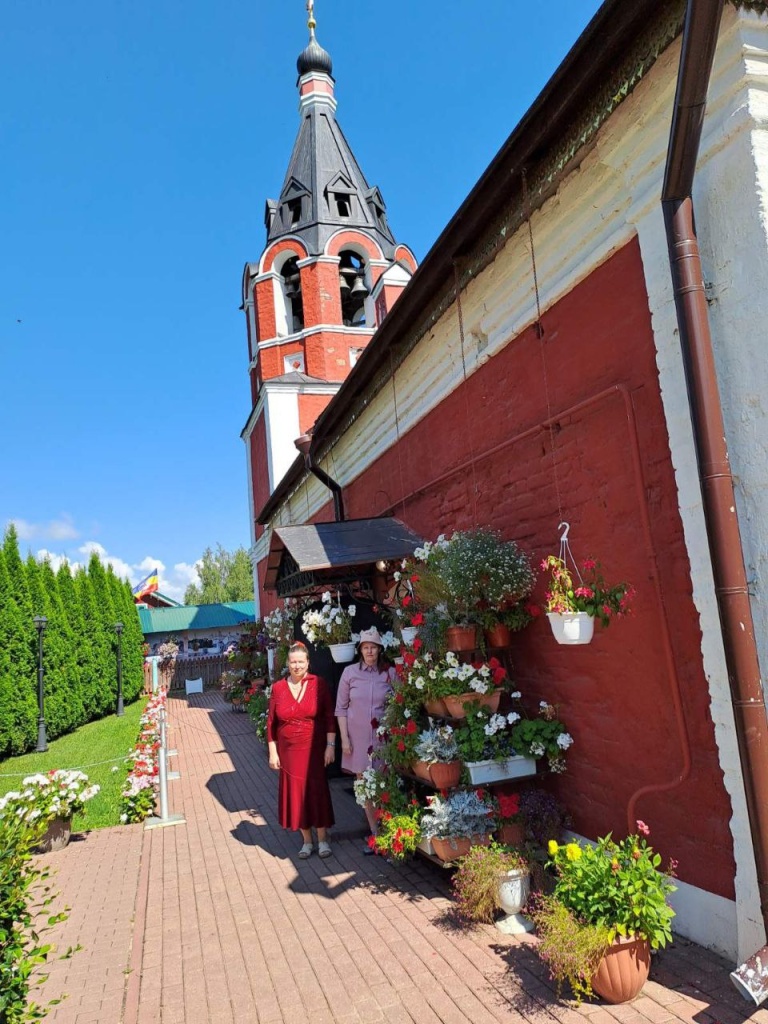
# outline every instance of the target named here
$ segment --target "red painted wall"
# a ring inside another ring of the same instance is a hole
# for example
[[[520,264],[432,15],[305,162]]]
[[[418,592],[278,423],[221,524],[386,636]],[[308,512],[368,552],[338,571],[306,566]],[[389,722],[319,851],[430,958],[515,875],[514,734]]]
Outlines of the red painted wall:
[[[300,394],[298,398],[299,414],[299,423],[301,432],[305,433],[312,427],[319,416],[329,403],[331,396],[325,395]]]
[[[348,516],[362,517],[391,511],[427,538],[476,524],[490,524],[521,543],[536,562],[557,548],[559,521],[570,521],[572,548],[579,559],[598,557],[611,581],[629,580],[638,588],[632,616],[601,630],[589,647],[558,647],[543,617],[514,639],[515,679],[532,707],[543,698],[556,703],[576,742],[568,754],[568,772],[548,781],[571,810],[575,830],[592,838],[610,831],[626,834],[628,802],[640,787],[676,782],[684,763],[683,744],[674,720],[672,694],[678,677],[693,767],[684,784],[640,797],[635,813],[652,827],[652,841],[664,856],[677,858],[682,880],[733,899],[734,864],[728,822],[732,814],[717,756],[695,610],[656,371],[653,341],[639,247],[633,240],[542,316],[546,335],[541,344],[532,328],[514,339],[447,398],[344,491]],[[542,349],[546,360],[553,425],[555,477],[550,432],[539,427],[549,416],[542,369]],[[465,461],[496,447],[503,446],[470,469],[455,471]],[[665,615],[672,646],[672,670],[664,655]],[[665,603],[661,606],[654,583],[656,571]],[[633,443],[639,445],[639,464],[632,461]],[[315,518],[332,518],[329,506]]]
[[[252,430],[249,441],[249,457],[251,461],[251,476],[253,491],[253,504],[255,515],[263,507],[270,495],[268,475],[268,462],[265,420],[262,412]],[[259,533],[263,532],[260,528]]]

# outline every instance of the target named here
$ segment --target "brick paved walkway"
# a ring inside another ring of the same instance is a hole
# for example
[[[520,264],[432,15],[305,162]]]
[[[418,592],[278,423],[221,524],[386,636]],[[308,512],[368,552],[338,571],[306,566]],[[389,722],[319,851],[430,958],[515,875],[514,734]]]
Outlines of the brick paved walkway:
[[[276,779],[246,717],[233,714],[216,693],[170,701],[171,742],[180,752],[174,763],[182,778],[170,784],[171,811],[184,814],[187,824],[146,832],[139,825],[87,834],[46,860],[59,869],[54,881],[73,912],[53,933],[60,948],[80,942],[85,948],[70,960],[55,963],[43,994],[49,998],[65,990],[70,996],[49,1014],[51,1024],[363,1024],[414,1022],[421,1024],[587,1024],[695,1024],[739,1024],[746,1019],[768,1024],[768,1010],[755,1011],[731,988],[727,962],[683,940],[653,958],[652,979],[635,1002],[616,1008],[599,1003],[578,1007],[557,999],[529,940],[516,941],[485,925],[466,932],[452,922],[447,873],[419,859],[402,870],[362,853],[363,820],[344,779],[333,782],[337,820],[333,859],[297,861],[297,837],[280,829],[276,820]]]

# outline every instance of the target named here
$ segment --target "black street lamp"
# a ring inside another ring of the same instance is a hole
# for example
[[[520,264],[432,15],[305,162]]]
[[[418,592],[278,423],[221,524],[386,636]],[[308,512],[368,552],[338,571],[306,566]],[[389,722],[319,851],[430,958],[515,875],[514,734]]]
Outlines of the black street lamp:
[[[121,622],[117,622],[114,627],[117,637],[117,701],[116,716],[120,717],[124,715],[124,710],[122,684],[122,659],[121,638],[124,627]]]
[[[33,621],[38,632],[38,736],[36,748],[36,752],[46,752],[48,748],[44,712],[44,676],[43,653],[43,633],[47,626],[47,618],[43,616],[35,616]]]

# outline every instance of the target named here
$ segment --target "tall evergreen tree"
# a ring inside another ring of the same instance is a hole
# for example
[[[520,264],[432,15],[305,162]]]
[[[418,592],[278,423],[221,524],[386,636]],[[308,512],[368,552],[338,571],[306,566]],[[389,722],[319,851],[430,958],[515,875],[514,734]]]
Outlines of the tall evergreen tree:
[[[111,645],[107,644],[102,624],[94,598],[91,582],[84,568],[79,567],[74,574],[74,586],[80,606],[83,623],[82,641],[83,659],[81,668],[84,705],[88,721],[102,716],[109,711],[112,705],[112,697],[107,683],[112,659]]]
[[[88,566],[88,579],[96,612],[97,620],[101,628],[101,640],[104,660],[103,664],[102,685],[105,690],[104,698],[107,702],[106,711],[116,708],[117,688],[117,637],[114,627],[119,618],[114,607],[106,571],[97,554],[92,552]]]
[[[28,646],[29,640],[21,613],[13,595],[11,578],[7,571],[4,548],[0,552],[0,757],[23,752],[33,744],[36,736],[37,708],[35,682],[32,672]]]
[[[138,614],[138,610],[132,593],[130,583],[119,580],[109,565],[106,572],[109,587],[117,620],[123,622],[124,628],[122,641],[123,685],[124,701],[133,701],[143,691],[143,646],[144,640]]]

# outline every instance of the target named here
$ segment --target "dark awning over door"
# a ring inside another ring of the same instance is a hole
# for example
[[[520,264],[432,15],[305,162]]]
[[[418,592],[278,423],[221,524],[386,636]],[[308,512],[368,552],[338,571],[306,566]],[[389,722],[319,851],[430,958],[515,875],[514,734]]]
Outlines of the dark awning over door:
[[[294,526],[280,526],[273,528],[264,587],[269,590],[276,590],[281,597],[293,596],[323,587],[370,577],[376,562],[380,560],[391,562],[410,556],[424,541],[394,516]]]

